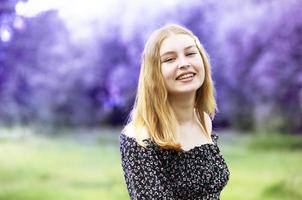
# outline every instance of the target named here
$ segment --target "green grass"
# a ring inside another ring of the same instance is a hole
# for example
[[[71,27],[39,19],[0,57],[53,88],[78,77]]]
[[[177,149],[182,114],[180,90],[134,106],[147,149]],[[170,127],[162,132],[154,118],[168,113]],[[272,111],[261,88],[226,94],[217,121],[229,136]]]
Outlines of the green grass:
[[[124,182],[122,170],[120,166],[120,158],[118,146],[118,137],[119,129],[107,130],[81,130],[77,133],[72,133],[68,131],[63,135],[58,134],[54,136],[40,135],[29,135],[13,139],[5,138],[0,139],[0,200],[73,200],[77,199],[90,200],[125,200],[129,198]],[[241,137],[234,136],[221,136],[219,140],[221,149],[231,172],[230,181],[223,191],[221,200],[295,200],[302,199],[302,156],[301,137],[283,136],[278,135],[274,137],[253,135]]]
[[[258,200],[298,200],[302,199],[302,145],[302,137],[294,136],[277,135],[253,135],[237,137],[233,137],[233,140],[229,140],[227,144],[222,144],[221,148],[229,166],[231,173],[230,180],[222,194],[222,199],[231,200],[231,199]]]
[[[86,136],[74,136],[70,134],[53,138],[45,136],[28,136],[25,138],[11,140],[7,139],[0,141],[0,200],[69,200],[82,199],[93,200],[106,199],[119,200],[129,198],[123,180],[123,176],[119,162],[119,152],[117,142],[117,135],[111,137],[110,141],[107,133],[103,135],[99,136],[94,136],[93,138],[85,139]]]

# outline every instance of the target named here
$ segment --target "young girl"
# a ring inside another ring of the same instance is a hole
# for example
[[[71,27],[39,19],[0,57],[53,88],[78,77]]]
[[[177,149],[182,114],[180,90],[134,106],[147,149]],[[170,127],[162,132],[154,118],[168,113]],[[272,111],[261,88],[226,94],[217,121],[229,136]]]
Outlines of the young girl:
[[[146,44],[144,49],[136,99],[129,121],[120,136],[120,149],[124,176],[131,199],[146,200],[154,199],[161,200],[218,200],[221,192],[229,178],[229,171],[224,159],[217,145],[217,135],[213,134],[211,118],[215,116],[216,104],[210,66],[206,52],[195,35],[189,30],[178,25],[169,25],[153,32]]]

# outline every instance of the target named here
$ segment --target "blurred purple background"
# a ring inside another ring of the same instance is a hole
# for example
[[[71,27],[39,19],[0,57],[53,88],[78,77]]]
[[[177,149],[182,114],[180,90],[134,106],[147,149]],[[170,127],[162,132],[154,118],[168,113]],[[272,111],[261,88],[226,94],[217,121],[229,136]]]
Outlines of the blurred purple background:
[[[214,129],[227,128],[234,128],[242,130],[267,130],[302,134],[302,0],[246,0],[206,1],[190,0],[186,1],[176,0],[161,1],[117,0],[106,1],[80,0],[73,1],[53,0],[0,0],[0,125],[13,125],[17,124],[59,126],[98,126],[102,124],[119,125],[125,123],[135,97],[141,54],[145,40],[153,30],[168,23],[179,23],[191,29],[200,39],[210,56],[217,97],[219,111],[214,121]]]

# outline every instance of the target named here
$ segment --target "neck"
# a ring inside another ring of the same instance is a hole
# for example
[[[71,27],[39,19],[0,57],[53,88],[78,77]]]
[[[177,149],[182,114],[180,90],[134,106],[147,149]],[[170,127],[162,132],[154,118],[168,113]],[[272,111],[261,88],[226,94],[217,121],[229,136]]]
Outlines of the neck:
[[[194,110],[195,96],[195,92],[194,94],[170,95],[169,100],[169,101],[178,121],[179,124],[182,125],[188,124],[194,122]]]

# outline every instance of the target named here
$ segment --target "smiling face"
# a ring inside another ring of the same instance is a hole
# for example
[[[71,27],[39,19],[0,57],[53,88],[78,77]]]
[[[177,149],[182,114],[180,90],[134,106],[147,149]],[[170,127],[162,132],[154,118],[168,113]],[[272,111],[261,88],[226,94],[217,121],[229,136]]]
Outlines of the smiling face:
[[[168,94],[172,95],[194,93],[202,86],[204,80],[205,74],[204,68],[203,61],[198,49],[194,40],[190,35],[182,34],[173,34],[164,39],[160,47],[160,52],[161,70],[166,88],[168,92]]]

